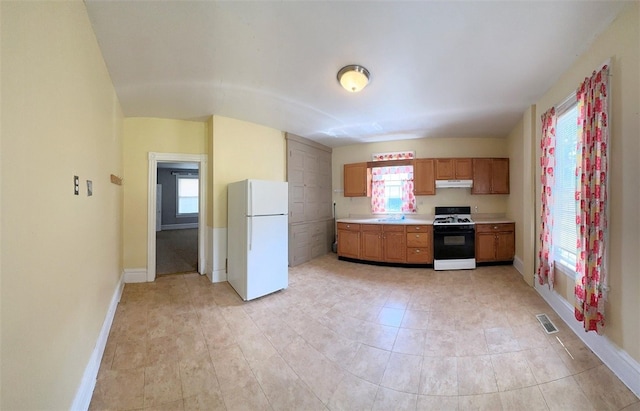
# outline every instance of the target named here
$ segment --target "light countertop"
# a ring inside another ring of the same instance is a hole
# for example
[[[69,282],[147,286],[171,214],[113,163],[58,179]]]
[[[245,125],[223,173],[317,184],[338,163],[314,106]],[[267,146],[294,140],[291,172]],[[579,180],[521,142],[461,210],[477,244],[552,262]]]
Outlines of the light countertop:
[[[474,219],[475,224],[493,224],[510,223],[514,223],[514,221],[509,219],[503,218],[499,218],[495,219]]]
[[[348,218],[342,218],[337,220],[338,223],[361,224],[378,224],[401,225],[433,225],[433,219],[421,218],[408,218],[406,217],[403,219],[391,217],[378,217],[362,218],[350,217]]]
[[[432,215],[419,215],[401,218],[402,217],[388,216],[362,216],[358,215],[345,218],[340,218],[336,221],[340,223],[359,224],[383,224],[406,225],[432,225],[434,218]],[[478,224],[491,224],[514,223],[514,221],[505,217],[504,215],[480,214],[472,215],[472,220]]]

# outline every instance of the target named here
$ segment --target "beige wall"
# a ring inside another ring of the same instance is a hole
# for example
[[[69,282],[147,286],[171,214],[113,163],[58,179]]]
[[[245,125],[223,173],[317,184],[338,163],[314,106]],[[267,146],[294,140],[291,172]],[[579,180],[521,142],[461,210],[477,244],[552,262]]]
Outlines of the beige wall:
[[[507,205],[507,216],[516,222],[516,248],[514,264],[521,272],[529,285],[533,285],[534,280],[535,260],[534,252],[535,242],[534,221],[535,185],[539,180],[535,174],[535,139],[533,135],[536,114],[535,106],[531,106],[526,110],[517,126],[511,131],[507,139],[510,159],[510,171],[511,187]]]
[[[207,274],[213,282],[226,281],[227,233],[227,185],[232,182],[248,179],[256,179],[280,181],[286,181],[286,146],[283,132],[267,127],[230,118],[218,116],[212,116],[208,122],[210,126],[209,141],[210,168],[212,172],[210,182],[211,192],[212,216],[209,234],[209,254]]]
[[[246,179],[256,179],[280,181],[286,181],[286,144],[283,132],[271,128],[226,117],[214,116],[212,120],[213,126],[213,191],[213,228],[227,227],[227,197],[226,190],[229,183]]]
[[[2,308],[1,389],[0,410],[69,409],[79,386],[121,276],[121,227],[123,187],[110,183],[110,174],[121,175],[122,113],[82,2],[2,2],[1,6],[2,72],[1,132],[2,140],[2,193],[1,304]],[[73,175],[80,176],[80,196],[73,196]],[[93,180],[93,197],[86,195],[86,180]]]
[[[640,120],[639,116],[640,100],[640,23],[638,2],[633,2],[611,25],[561,77],[555,84],[536,104],[537,112],[541,113],[559,103],[578,87],[581,81],[599,67],[606,60],[611,58],[610,152],[609,221],[609,268],[608,279],[610,291],[605,311],[607,325],[605,333],[609,339],[633,357],[636,361],[640,361],[640,280],[638,272],[640,265],[640,222],[639,215],[640,193]],[[573,305],[572,279],[566,279],[559,273],[559,285],[555,290]],[[539,194],[536,194],[536,228],[540,225],[538,216],[540,212]],[[535,123],[535,138],[538,142],[541,134],[539,117]],[[541,154],[536,144],[536,159]],[[539,176],[540,170],[536,163],[535,173]],[[539,184],[535,185],[539,193]]]
[[[336,214],[339,219],[351,215],[363,215],[371,213],[370,198],[366,197],[344,197],[342,192],[343,186],[343,164],[370,161],[372,153],[403,151],[415,151],[417,158],[460,157],[508,157],[509,153],[506,139],[494,138],[452,138],[446,139],[427,138],[390,142],[352,145],[334,148],[332,154],[332,174],[333,198],[336,205]],[[419,214],[433,214],[435,206],[462,205],[468,205],[472,207],[472,213],[477,205],[479,213],[506,213],[508,195],[470,195],[470,189],[438,189],[435,196],[417,196],[417,208]]]
[[[124,268],[147,268],[147,232],[148,152],[187,154],[207,154],[208,150],[207,135],[207,123],[190,121],[152,118],[126,118],[124,122],[123,153],[124,178],[123,243]]]

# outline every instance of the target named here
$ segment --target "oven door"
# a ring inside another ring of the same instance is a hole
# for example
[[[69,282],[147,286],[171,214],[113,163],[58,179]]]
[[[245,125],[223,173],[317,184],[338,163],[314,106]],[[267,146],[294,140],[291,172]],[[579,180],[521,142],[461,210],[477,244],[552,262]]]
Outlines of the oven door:
[[[475,230],[473,226],[446,226],[434,226],[434,232],[433,236],[434,246],[434,259],[439,260],[466,259],[475,258]]]

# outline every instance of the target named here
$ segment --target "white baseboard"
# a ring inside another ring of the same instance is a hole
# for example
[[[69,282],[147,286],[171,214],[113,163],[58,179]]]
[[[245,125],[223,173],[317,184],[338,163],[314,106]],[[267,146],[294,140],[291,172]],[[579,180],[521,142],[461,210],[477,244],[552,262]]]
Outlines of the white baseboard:
[[[540,286],[537,282],[535,287],[538,292],[567,325],[602,361],[634,394],[640,398],[640,364],[627,353],[612,342],[604,335],[599,335],[594,332],[585,332],[581,323],[574,319],[574,310],[570,303],[564,299],[557,293],[546,286]]]
[[[227,281],[226,265],[227,251],[227,230],[226,226],[221,228],[211,228],[210,234],[212,242],[209,244],[212,255],[211,263],[208,267],[207,272],[207,277],[214,283]]]
[[[524,264],[522,260],[522,259],[517,256],[515,256],[513,261],[513,265],[516,270],[524,277]]]
[[[211,272],[208,271],[206,275],[212,283],[222,282],[227,281],[227,274],[225,270],[215,270]]]
[[[71,407],[73,411],[87,410],[90,404],[93,392],[95,388],[98,373],[105,348],[118,303],[120,300],[124,286],[124,276],[123,274],[117,284],[95,346],[85,370]]]
[[[197,223],[184,223],[180,224],[161,225],[161,230],[165,231],[168,230],[190,229],[193,229],[198,228],[199,224]]]
[[[123,274],[123,279],[124,283],[136,283],[147,282],[147,268],[125,268]]]

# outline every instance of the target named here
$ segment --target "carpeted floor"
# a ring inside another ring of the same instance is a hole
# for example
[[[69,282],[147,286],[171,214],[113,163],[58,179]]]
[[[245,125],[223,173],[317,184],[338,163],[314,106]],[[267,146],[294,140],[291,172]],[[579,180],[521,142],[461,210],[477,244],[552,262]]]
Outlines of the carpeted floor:
[[[169,230],[161,231],[156,233],[156,275],[181,273],[197,271],[198,249],[198,229],[183,229],[181,230]]]

